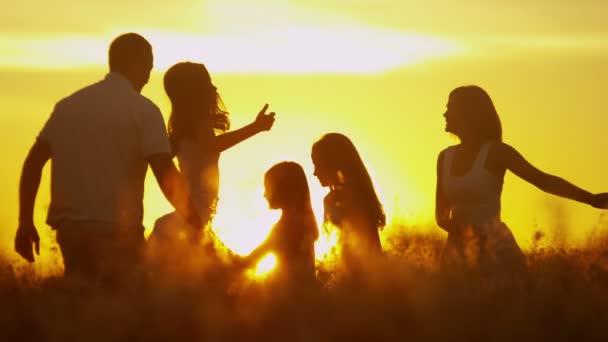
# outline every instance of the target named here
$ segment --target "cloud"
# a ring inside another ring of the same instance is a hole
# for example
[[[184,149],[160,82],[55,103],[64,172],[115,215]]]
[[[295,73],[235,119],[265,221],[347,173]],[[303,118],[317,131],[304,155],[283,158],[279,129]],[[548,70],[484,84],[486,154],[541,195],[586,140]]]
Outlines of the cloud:
[[[215,72],[238,73],[378,73],[406,66],[432,58],[449,55],[458,52],[458,47],[454,44],[439,38],[421,34],[397,32],[354,24],[343,24],[330,26],[285,25],[278,28],[266,26],[263,29],[207,35],[178,32],[149,30],[140,32],[149,39],[155,49],[155,68],[162,70],[179,61],[188,60],[202,62]],[[14,67],[29,68],[71,68],[106,65],[107,47],[113,36],[70,36],[45,38],[33,37],[28,38],[5,36],[0,38],[0,66],[6,68]]]
[[[176,30],[184,30],[202,28],[206,18],[205,8],[207,1],[202,0],[172,0],[171,2],[158,0],[131,0],[127,1],[119,0],[89,1],[65,0],[44,1],[38,0],[29,1],[9,0],[9,4],[3,4],[3,10],[0,14],[0,30],[3,34],[32,36],[79,35],[97,35],[112,32],[119,29],[135,30],[145,28],[164,28]]]
[[[532,55],[559,54],[563,56],[570,55],[604,56],[608,55],[608,35],[570,34],[496,34],[492,35],[472,35],[462,39],[458,42],[465,47],[469,55],[473,56],[496,55],[528,56]]]
[[[176,40],[174,34],[161,33],[149,35],[157,48],[157,60],[161,69],[181,60],[187,59],[206,63],[212,70],[220,72],[298,73],[379,73],[413,64],[429,59],[452,54],[459,50],[456,45],[439,38],[420,34],[396,32],[358,26],[347,26],[329,29],[321,26],[294,26],[285,27],[279,30],[268,29],[246,34],[220,35],[211,37],[183,36]]]
[[[447,0],[295,0],[294,5],[335,15],[344,16],[370,24],[400,30],[424,31],[451,37],[463,34],[484,33],[491,35],[496,34],[511,34],[574,35],[608,33],[608,24],[605,18],[608,11],[608,0],[581,0],[574,3],[570,0],[540,0],[534,1],[522,0],[496,1],[478,0],[460,0],[456,2]]]
[[[166,1],[124,1],[112,0],[102,3],[86,3],[69,0],[58,0],[52,3],[43,3],[33,6],[20,2],[11,8],[17,16],[9,16],[0,25],[6,33],[0,37],[0,66],[6,68],[73,68],[106,65],[106,49],[112,39],[122,32],[134,31],[144,34],[154,44],[157,69],[163,70],[179,60],[190,60],[204,62],[215,72],[254,73],[379,73],[417,63],[428,59],[457,53],[458,48],[454,43],[427,34],[375,27],[341,14],[284,1],[272,0],[245,1],[241,0],[175,0],[168,7]]]

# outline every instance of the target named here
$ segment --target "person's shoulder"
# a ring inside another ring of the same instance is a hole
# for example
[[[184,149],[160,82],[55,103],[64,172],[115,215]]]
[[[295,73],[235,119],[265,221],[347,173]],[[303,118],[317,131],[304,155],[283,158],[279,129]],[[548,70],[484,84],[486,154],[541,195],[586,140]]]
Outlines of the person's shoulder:
[[[211,129],[203,128],[197,130],[193,136],[185,136],[179,141],[180,150],[183,146],[183,148],[189,151],[194,153],[194,155],[200,156],[200,151],[205,151],[209,148],[211,139],[215,137],[215,132]]]
[[[515,148],[508,144],[501,141],[497,141],[499,142],[494,142],[490,148],[490,153],[495,154],[500,157],[505,157],[518,152]]]
[[[447,147],[442,150],[441,150],[440,154],[444,154],[449,151],[451,151],[458,148],[461,145],[459,144],[454,144],[456,145],[451,145]]]
[[[511,164],[514,159],[516,159],[519,153],[515,148],[508,144],[501,141],[496,141],[491,143],[487,156],[489,164],[501,168],[508,168],[508,165]]]
[[[496,141],[498,142],[494,142],[492,146],[494,148],[505,150],[515,150],[515,148],[509,144],[506,143],[501,141]]]
[[[284,218],[280,218],[271,228],[267,238],[266,241],[276,242],[281,239],[281,238],[284,234],[284,232],[289,225],[288,224]]]
[[[100,81],[87,85],[75,91],[59,100],[56,104],[56,108],[63,108],[71,106],[81,104],[85,100],[89,98],[95,91],[99,85]]]
[[[209,145],[210,140],[214,138],[216,135],[214,129],[207,125],[201,125],[195,132],[194,136],[195,134],[194,142],[202,148],[205,148],[206,145]]]
[[[346,210],[357,208],[361,197],[357,189],[351,186],[344,186],[339,189],[335,189],[331,191],[325,198],[326,202],[325,203],[328,208],[335,210],[342,213]]]
[[[445,148],[439,152],[437,160],[440,161],[448,154],[455,150],[459,145],[459,144],[455,145],[452,145]]]
[[[139,111],[147,114],[156,115],[161,115],[161,113],[160,109],[153,101],[141,94],[137,93],[135,97],[135,100],[138,107]]]
[[[339,201],[341,197],[342,191],[337,189],[332,189],[325,195],[324,200],[324,204],[327,205],[332,205]]]
[[[511,145],[501,142],[498,146],[498,156],[503,164],[507,167],[515,162],[519,162],[524,158],[521,154],[518,149],[517,149]]]

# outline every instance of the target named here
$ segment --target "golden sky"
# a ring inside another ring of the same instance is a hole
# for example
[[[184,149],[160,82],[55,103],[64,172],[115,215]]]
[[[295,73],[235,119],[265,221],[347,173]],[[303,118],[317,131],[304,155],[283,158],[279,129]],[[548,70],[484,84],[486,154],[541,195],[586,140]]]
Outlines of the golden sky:
[[[221,202],[216,223],[228,245],[245,253],[264,237],[277,214],[267,209],[262,197],[262,174],[274,163],[286,159],[300,162],[308,173],[315,209],[319,214],[324,191],[312,175],[310,145],[325,132],[340,131],[350,136],[359,149],[371,173],[389,216],[394,222],[421,225],[432,221],[436,153],[455,141],[444,132],[443,114],[449,91],[458,85],[479,84],[491,94],[503,122],[505,139],[534,164],[593,192],[608,191],[605,131],[608,127],[608,115],[603,111],[608,77],[608,2],[601,0],[568,1],[562,0],[523,1],[439,0],[309,0],[125,1],[109,0],[92,4],[76,0],[35,1],[4,0],[0,19],[0,94],[4,166],[0,172],[2,195],[0,248],[10,248],[17,220],[17,189],[21,163],[55,102],[79,88],[104,77],[108,44],[117,35],[130,30],[144,34],[155,47],[155,72],[143,93],[159,105],[168,119],[169,105],[162,89],[162,72],[172,64],[186,59],[206,63],[229,109],[235,128],[249,122],[266,101],[278,115],[273,131],[260,135],[222,154]],[[523,246],[527,246],[535,229],[550,231],[557,221],[572,227],[571,237],[579,240],[592,230],[602,212],[546,195],[510,175],[505,180],[503,217]],[[145,224],[149,229],[156,218],[171,210],[149,174],[147,183]],[[48,231],[43,223],[48,200],[48,174],[44,175],[35,216],[40,230]]]

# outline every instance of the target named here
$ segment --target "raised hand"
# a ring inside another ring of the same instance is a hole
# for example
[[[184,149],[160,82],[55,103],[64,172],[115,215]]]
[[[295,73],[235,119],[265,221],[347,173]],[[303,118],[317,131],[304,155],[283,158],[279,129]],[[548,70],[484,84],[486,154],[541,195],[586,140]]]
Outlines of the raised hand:
[[[594,207],[600,209],[608,209],[608,193],[598,193],[600,194],[595,194],[593,195],[590,203],[589,204]]]
[[[268,104],[265,104],[263,108],[261,110],[256,117],[255,122],[256,126],[261,130],[259,131],[269,131],[272,127],[274,123],[275,119],[275,113],[273,112],[266,114],[266,110],[268,109]]]
[[[33,224],[20,224],[17,230],[15,240],[15,251],[21,256],[25,259],[30,262],[34,262],[34,251],[38,256],[40,253],[40,239],[36,229]]]

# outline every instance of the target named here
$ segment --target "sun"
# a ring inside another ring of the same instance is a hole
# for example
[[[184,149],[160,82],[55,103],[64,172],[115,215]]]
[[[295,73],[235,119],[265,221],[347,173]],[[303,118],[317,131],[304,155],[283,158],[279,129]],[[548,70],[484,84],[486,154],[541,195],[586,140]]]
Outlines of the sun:
[[[253,278],[260,279],[267,277],[276,268],[277,262],[277,256],[273,253],[269,253],[262,258],[250,272],[250,274]]]
[[[316,260],[320,262],[329,260],[334,257],[335,251],[338,244],[339,230],[332,226],[329,230],[321,229],[320,235],[314,246]]]
[[[280,210],[270,210],[263,194],[264,190],[262,184],[249,189],[227,183],[221,190],[221,198],[232,199],[240,199],[236,201],[220,201],[217,210],[217,214],[213,221],[213,229],[222,242],[237,254],[247,255],[267,238],[273,226],[278,220],[281,214]],[[315,244],[315,253],[317,261],[324,259],[333,247],[338,243],[338,231],[335,227],[323,228],[323,208],[316,204],[322,203],[326,191],[316,186],[311,186],[311,197],[313,204],[313,209],[319,227],[320,235]]]
[[[224,244],[234,252],[241,255],[246,255],[250,253],[266,239],[275,223],[278,221],[281,212],[277,210],[270,210],[266,201],[263,196],[263,186],[259,185],[251,187],[241,187],[240,184],[231,184],[227,182],[221,186],[220,199],[217,209],[217,215],[214,217],[212,225],[213,229],[219,238]]]

